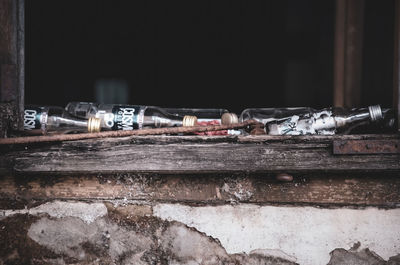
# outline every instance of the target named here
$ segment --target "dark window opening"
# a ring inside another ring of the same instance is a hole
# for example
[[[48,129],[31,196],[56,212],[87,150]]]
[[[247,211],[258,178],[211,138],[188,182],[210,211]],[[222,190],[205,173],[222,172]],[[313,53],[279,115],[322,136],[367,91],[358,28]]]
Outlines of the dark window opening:
[[[237,113],[248,107],[283,107],[306,106],[317,108],[333,106],[333,72],[335,1],[297,0],[255,2],[249,1],[92,1],[61,1],[39,0],[26,2],[26,79],[25,104],[63,105],[70,101],[103,101],[107,103],[124,103],[170,107],[207,107],[225,108]],[[385,107],[391,107],[392,102],[393,32],[393,1],[367,0],[365,6],[362,87],[362,104],[381,104]]]

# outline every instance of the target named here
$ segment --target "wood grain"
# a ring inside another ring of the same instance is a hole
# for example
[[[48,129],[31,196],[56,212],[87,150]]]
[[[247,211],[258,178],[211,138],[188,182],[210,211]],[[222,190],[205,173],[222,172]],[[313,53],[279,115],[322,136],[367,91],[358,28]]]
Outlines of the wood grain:
[[[293,182],[281,182],[277,181],[274,174],[237,174],[226,176],[205,174],[201,175],[186,175],[128,174],[123,174],[88,176],[61,176],[57,175],[39,176],[3,176],[0,180],[0,207],[4,209],[10,207],[15,208],[50,200],[111,200],[115,203],[132,201],[161,202],[170,202],[194,204],[227,204],[236,203],[275,204],[316,205],[324,207],[331,207],[354,206],[358,207],[373,206],[392,208],[400,207],[400,178],[395,174],[338,174],[334,175],[302,174],[294,174]]]
[[[332,140],[337,139],[400,139],[397,135],[361,135],[344,137],[332,136],[303,136],[289,137],[254,136],[234,137],[174,136],[132,137],[64,142],[55,144],[42,144],[28,147],[20,146],[12,147],[8,146],[1,149],[4,154],[0,159],[0,172],[26,174],[36,173],[49,174],[66,174],[131,173],[186,174],[221,173],[252,173],[295,172],[400,172],[400,154],[337,155],[332,153]]]
[[[0,0],[0,103],[11,105],[11,112],[16,113],[10,119],[8,115],[0,114],[0,137],[7,136],[9,130],[23,129],[23,123],[22,114],[24,110],[24,52],[25,48],[24,39],[24,29],[25,25],[24,20],[24,0]]]

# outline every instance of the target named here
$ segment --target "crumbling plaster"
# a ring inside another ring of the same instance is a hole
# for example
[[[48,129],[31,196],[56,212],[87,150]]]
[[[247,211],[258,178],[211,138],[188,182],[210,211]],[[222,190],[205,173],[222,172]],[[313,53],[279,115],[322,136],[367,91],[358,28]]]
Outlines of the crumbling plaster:
[[[0,210],[0,264],[72,264],[200,264],[209,265],[241,264],[245,265],[268,264],[327,264],[331,265],[348,264],[399,264],[400,230],[398,224],[400,220],[400,209],[385,210],[376,208],[356,209],[324,209],[309,207],[260,206],[248,204],[243,204],[216,206],[193,206],[174,204],[146,203],[113,201],[109,202],[96,202],[55,201],[45,203],[29,209]]]
[[[261,206],[246,204],[215,206],[193,207],[176,204],[160,204],[153,207],[154,215],[166,220],[176,220],[205,233],[219,240],[228,253],[249,252],[255,249],[278,249],[296,258],[298,263],[306,265],[316,264],[320,265],[328,263],[330,258],[329,254],[333,249],[340,248],[350,249],[353,245],[359,242],[363,248],[368,248],[376,253],[386,260],[400,252],[400,209],[379,209],[370,207],[365,209],[349,209],[345,208],[333,209],[324,209],[312,207],[293,207]]]

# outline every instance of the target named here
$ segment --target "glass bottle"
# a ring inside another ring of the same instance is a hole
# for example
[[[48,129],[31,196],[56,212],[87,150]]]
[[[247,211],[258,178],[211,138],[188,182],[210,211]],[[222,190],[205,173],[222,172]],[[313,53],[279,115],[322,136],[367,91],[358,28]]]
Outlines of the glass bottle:
[[[263,124],[264,126],[263,130],[265,131],[266,124],[279,120],[290,117],[294,115],[298,115],[307,114],[315,112],[315,109],[307,107],[294,107],[290,108],[250,108],[244,109],[241,113],[239,117],[239,122],[244,122],[244,121],[253,119]],[[251,128],[246,128],[241,130],[242,134],[248,134]]]
[[[197,117],[189,115],[183,115],[186,113],[181,113],[173,114],[168,112],[162,108],[154,106],[130,105],[106,104],[101,104],[89,102],[69,102],[65,108],[66,112],[73,116],[83,119],[88,119],[92,117],[100,118],[100,121],[102,130],[132,130],[146,128],[174,127],[179,126],[192,126],[196,125]]]
[[[67,114],[63,108],[58,106],[44,106],[26,105],[24,112],[24,134],[32,135],[51,134],[71,133],[76,132],[88,132],[88,125],[92,124],[91,131],[98,131],[100,128],[94,128],[93,119],[89,120],[91,121],[76,118],[71,116]]]
[[[383,112],[379,105],[375,105],[367,108],[352,109],[338,108],[328,108],[310,113],[302,114],[296,114],[290,117],[286,117],[282,119],[273,121],[266,124],[266,130],[269,135],[304,135],[313,134],[332,135],[338,133],[349,133],[356,127],[367,124],[374,123],[384,120],[384,113],[386,113],[386,108]]]
[[[256,120],[264,124],[264,125],[268,123],[273,121],[278,120],[295,115],[299,115],[316,112],[316,110],[312,108],[306,107],[295,107],[293,108],[248,108],[242,111],[239,117],[239,121],[241,122],[252,119]]]
[[[229,113],[229,110],[220,108],[167,108],[162,108],[166,111],[171,114],[185,116],[185,115],[196,116],[198,120],[198,122],[207,122],[216,120],[220,122],[221,122],[221,118],[224,113]]]
[[[216,108],[165,108],[166,111],[175,115],[192,115],[197,117],[197,125],[213,125],[222,124],[226,125],[238,122],[238,118],[236,114],[226,109]]]

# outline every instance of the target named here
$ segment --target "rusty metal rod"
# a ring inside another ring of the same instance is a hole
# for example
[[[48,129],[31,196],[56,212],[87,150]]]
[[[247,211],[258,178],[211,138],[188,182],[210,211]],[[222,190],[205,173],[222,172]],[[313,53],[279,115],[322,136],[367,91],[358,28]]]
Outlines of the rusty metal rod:
[[[255,120],[248,120],[244,122],[226,125],[215,125],[201,126],[179,127],[158,128],[154,128],[137,130],[115,131],[109,131],[94,133],[65,134],[59,135],[30,136],[22,137],[4,138],[0,138],[0,145],[20,144],[24,144],[46,142],[50,142],[67,141],[89,139],[99,138],[116,137],[123,137],[137,135],[154,135],[169,134],[190,133],[199,132],[214,131],[234,129],[244,128],[251,125],[256,125],[260,123]]]

